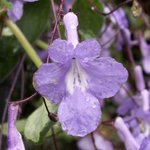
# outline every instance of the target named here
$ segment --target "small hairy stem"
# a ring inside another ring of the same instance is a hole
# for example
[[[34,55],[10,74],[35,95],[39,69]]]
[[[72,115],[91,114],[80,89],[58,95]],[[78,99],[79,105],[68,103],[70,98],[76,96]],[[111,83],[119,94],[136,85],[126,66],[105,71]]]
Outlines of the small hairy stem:
[[[18,65],[18,61],[7,74],[0,80],[0,84],[2,84],[13,72],[14,74],[14,72]]]
[[[92,131],[91,136],[92,142],[95,150],[97,150],[97,148],[95,142],[94,133]]]
[[[32,46],[21,31],[15,23],[9,19],[5,19],[5,23],[11,30],[16,37],[18,41],[19,41],[21,45],[24,49],[33,62],[37,67],[41,66],[42,62],[38,55],[37,54]]]
[[[17,105],[25,103],[29,101],[34,98],[37,94],[38,93],[35,93],[33,94],[29,97],[21,100],[15,101],[8,102],[10,103],[8,104],[14,103],[12,104]]]
[[[24,65],[21,69],[21,91],[20,98],[23,99],[24,98],[25,88],[25,77],[24,72],[25,74],[24,69]]]
[[[57,21],[57,17],[55,7],[54,0],[49,0],[51,1],[51,5],[54,17],[55,21],[56,23]],[[60,30],[58,25],[57,23],[57,27],[55,28],[57,28],[58,36],[61,37]],[[60,4],[60,5],[62,10],[62,6],[61,5],[62,5],[64,4]]]
[[[58,150],[57,141],[56,140],[56,136],[54,130],[53,126],[52,128],[51,126],[52,136],[54,144],[55,150]]]
[[[51,44],[53,42],[56,31],[58,31],[58,35],[60,39],[61,37],[60,33],[59,35],[60,32],[58,26],[59,19],[63,6],[64,0],[61,0],[58,10],[57,15],[56,17],[56,12],[53,10],[55,10],[54,7],[54,2],[52,1],[51,0],[53,12],[54,13],[55,23],[54,28],[52,32],[51,38],[49,44]],[[47,60],[47,64],[49,62],[49,58],[50,58],[48,54]]]
[[[46,110],[48,114],[49,119],[54,122],[57,122],[58,121],[57,116],[57,115],[49,111],[48,107],[46,103],[46,101],[43,97],[43,100]]]
[[[54,13],[55,23],[54,27],[50,41],[50,45],[54,39],[55,34],[58,26],[59,19],[63,6],[64,0],[61,0],[58,10],[57,15],[56,17],[54,12],[56,11],[52,12]],[[58,34],[60,39],[60,37],[62,36],[59,34]],[[60,32],[59,30],[58,32]],[[53,5],[52,4],[52,6],[53,6]]]

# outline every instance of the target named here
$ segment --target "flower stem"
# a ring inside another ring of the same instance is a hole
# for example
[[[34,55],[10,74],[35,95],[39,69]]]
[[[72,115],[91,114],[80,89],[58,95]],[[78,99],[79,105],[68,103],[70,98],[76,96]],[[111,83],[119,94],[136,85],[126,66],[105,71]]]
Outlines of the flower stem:
[[[33,62],[37,67],[41,67],[40,66],[42,63],[41,59],[39,57],[32,46],[31,45],[24,35],[15,23],[9,19],[5,19],[5,24],[9,27],[20,43],[21,45],[24,49]]]
[[[35,42],[36,45],[44,50],[47,50],[49,45],[43,41],[39,39],[38,38]]]

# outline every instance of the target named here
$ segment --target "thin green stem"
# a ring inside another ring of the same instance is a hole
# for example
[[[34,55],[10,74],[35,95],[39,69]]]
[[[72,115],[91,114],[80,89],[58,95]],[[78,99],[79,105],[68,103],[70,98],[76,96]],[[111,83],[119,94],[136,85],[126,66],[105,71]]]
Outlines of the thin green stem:
[[[37,39],[35,42],[36,45],[41,48],[45,50],[47,50],[49,46],[47,43],[41,40]]]
[[[33,62],[37,67],[40,67],[42,63],[41,59],[39,57],[32,46],[21,31],[15,23],[9,19],[5,19],[5,24],[9,27],[20,43],[21,45],[24,49]]]

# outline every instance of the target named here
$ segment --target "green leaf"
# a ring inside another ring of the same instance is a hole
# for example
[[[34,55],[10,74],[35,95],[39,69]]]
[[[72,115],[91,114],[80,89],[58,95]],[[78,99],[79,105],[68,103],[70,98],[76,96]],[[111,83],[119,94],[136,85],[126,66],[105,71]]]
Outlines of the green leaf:
[[[44,30],[45,29],[48,22],[50,11],[50,1],[48,0],[39,0],[39,1],[32,3],[26,3],[24,6],[24,14],[20,21],[17,22],[18,25],[27,38],[30,42],[34,42],[37,38]]]
[[[73,12],[78,13],[79,25],[79,32],[81,36],[82,39],[96,38],[98,36],[98,32],[99,33],[102,26],[103,21],[103,17],[99,14],[91,9],[91,5],[90,5],[87,0],[85,3],[85,0],[77,0],[74,5],[73,8]],[[93,3],[93,5],[97,7],[100,10],[98,11],[102,11],[102,5],[98,0],[94,0]]]
[[[16,64],[19,58],[20,54],[21,53],[18,45],[15,45],[15,39],[11,37],[2,37],[4,38],[0,39],[0,49],[1,53],[0,58],[0,82],[2,81],[5,76],[7,76],[7,74],[9,74],[10,71],[11,73],[12,67],[13,69]]]
[[[50,130],[51,126],[53,126],[54,123],[52,121],[51,122],[49,118],[44,104],[42,104],[39,108],[34,111],[28,118],[25,126],[24,134],[27,140],[28,140],[34,143],[40,143],[44,140],[46,136],[48,131]],[[48,100],[47,105],[49,109],[49,110],[53,112],[54,111],[54,107],[51,105],[49,101]]]
[[[1,3],[0,8],[0,13],[2,9],[11,9],[12,7],[12,6],[11,2],[10,2],[6,0],[1,0],[0,3]]]

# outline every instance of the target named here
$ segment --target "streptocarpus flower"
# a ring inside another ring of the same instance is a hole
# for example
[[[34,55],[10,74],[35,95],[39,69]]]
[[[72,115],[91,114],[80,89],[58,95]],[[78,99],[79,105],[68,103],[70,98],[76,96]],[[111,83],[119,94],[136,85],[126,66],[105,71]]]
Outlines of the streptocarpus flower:
[[[25,150],[25,149],[22,138],[21,134],[19,133],[17,129],[15,124],[16,124],[17,117],[19,106],[17,105],[11,104],[9,105],[8,114],[8,150]]]
[[[34,2],[38,0],[9,0],[12,2],[13,6],[13,8],[12,9],[8,11],[8,14],[9,18],[13,20],[13,21],[17,21],[18,20],[22,17],[23,13],[23,6],[25,2]]]
[[[68,134],[75,136],[84,136],[96,129],[99,123],[101,116],[100,103],[98,99],[108,98],[109,97],[114,96],[121,86],[127,79],[128,74],[126,70],[123,65],[117,62],[113,58],[107,57],[99,57],[99,55],[101,48],[99,44],[96,40],[87,40],[79,43],[77,38],[76,33],[73,33],[78,24],[73,20],[75,18],[77,22],[77,18],[76,15],[72,13],[69,13],[64,16],[66,17],[64,20],[68,17],[70,20],[66,20],[71,24],[70,26],[72,30],[71,34],[76,37],[75,41],[68,30],[67,31],[68,41],[63,40],[59,39],[55,40],[49,48],[49,54],[53,62],[54,63],[49,64],[47,63],[42,65],[39,69],[34,75],[33,82],[34,86],[38,93],[50,100],[53,103],[60,103],[58,110],[58,117],[63,129],[68,132]],[[71,17],[74,17],[72,20]]]

